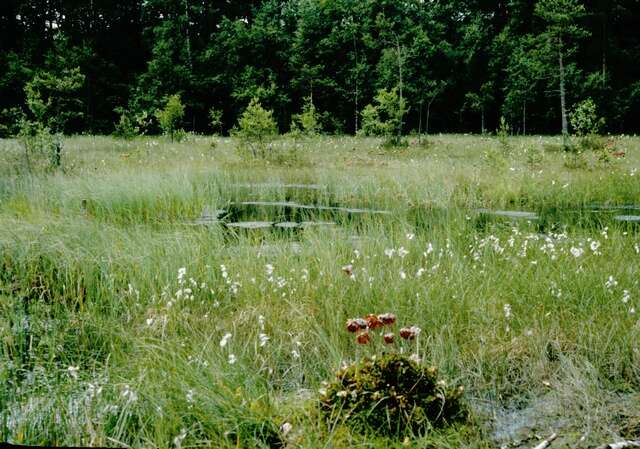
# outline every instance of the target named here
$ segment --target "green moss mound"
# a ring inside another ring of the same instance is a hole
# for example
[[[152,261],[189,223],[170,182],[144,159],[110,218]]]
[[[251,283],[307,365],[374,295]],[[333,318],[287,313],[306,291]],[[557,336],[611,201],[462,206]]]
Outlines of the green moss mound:
[[[320,400],[322,413],[331,421],[342,420],[347,424],[361,431],[369,431],[388,436],[410,433],[419,434],[435,427],[441,427],[465,420],[467,415],[461,398],[464,391],[463,386],[448,386],[446,382],[438,379],[437,369],[433,367],[424,367],[403,355],[397,354],[384,354],[380,357],[368,358],[337,371],[337,380],[332,383],[322,392]]]

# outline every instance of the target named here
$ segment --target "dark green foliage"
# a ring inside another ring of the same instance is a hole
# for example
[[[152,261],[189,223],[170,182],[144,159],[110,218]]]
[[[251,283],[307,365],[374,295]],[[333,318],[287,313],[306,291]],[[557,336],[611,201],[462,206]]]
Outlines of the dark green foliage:
[[[355,132],[361,128],[360,117],[365,105],[372,103],[379,89],[397,88],[408,110],[398,129],[403,133],[429,131],[479,131],[496,128],[501,114],[513,125],[513,133],[558,133],[562,112],[554,93],[560,90],[560,72],[564,72],[567,107],[586,97],[594,98],[607,122],[605,131],[632,133],[640,131],[636,118],[640,112],[640,68],[632,63],[640,58],[640,4],[630,1],[584,2],[576,0],[553,0],[497,2],[453,1],[449,2],[346,0],[320,1],[279,0],[218,2],[198,2],[191,0],[123,0],[80,2],[68,0],[47,1],[26,0],[7,2],[0,11],[0,111],[26,110],[25,84],[36,79],[45,102],[51,89],[58,99],[52,103],[52,133],[110,133],[121,118],[114,108],[126,104],[131,122],[141,115],[153,116],[166,97],[180,91],[186,109],[183,126],[190,131],[211,132],[210,107],[222,112],[222,123],[212,130],[223,134],[235,124],[248,101],[256,96],[273,114],[280,130],[286,130],[307,97],[313,97],[314,106],[325,114],[322,122],[327,132]],[[77,68],[84,78],[81,88],[63,93],[50,77],[59,79]],[[16,133],[14,112],[0,115],[0,135]],[[140,128],[141,132],[159,132],[157,125]],[[559,69],[558,55],[564,55],[564,71]]]
[[[239,119],[237,128],[234,129],[232,135],[238,139],[238,148],[244,152],[248,152],[255,158],[267,158],[270,154],[270,143],[277,134],[277,127],[273,117],[273,112],[269,110],[264,109],[257,98],[253,98]]]
[[[447,386],[446,382],[438,381],[437,368],[421,366],[404,355],[394,354],[384,354],[373,359],[366,358],[337,372],[337,380],[330,384],[320,399],[321,409],[330,421],[344,419],[346,423],[364,431],[372,431],[387,435],[401,435],[408,432],[423,433],[433,427],[450,425],[467,417],[461,398],[464,390],[462,386]]]
[[[175,94],[169,97],[163,109],[158,109],[155,114],[160,126],[164,133],[170,137],[173,142],[174,139],[180,141],[185,136],[180,125],[185,113],[185,108],[181,101],[180,95]]]

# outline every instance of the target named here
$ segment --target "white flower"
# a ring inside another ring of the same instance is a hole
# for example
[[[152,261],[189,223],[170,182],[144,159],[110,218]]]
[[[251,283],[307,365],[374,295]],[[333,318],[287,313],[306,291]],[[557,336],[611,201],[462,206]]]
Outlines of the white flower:
[[[609,276],[609,277],[605,284],[605,287],[610,290],[618,285],[618,283],[614,278],[613,276]]]
[[[627,303],[629,302],[630,298],[630,294],[629,290],[625,290],[624,289],[623,294],[622,302],[626,304]]]
[[[150,318],[146,319],[146,322],[147,326],[151,326],[153,324],[154,320],[153,318]]]
[[[187,432],[188,431],[184,428],[182,428],[180,434],[176,436],[173,440],[174,445],[179,449],[181,448],[182,441],[186,438]]]
[[[193,403],[193,398],[194,394],[193,390],[188,390],[188,391],[186,395],[186,399],[188,403]]]
[[[504,304],[503,308],[504,314],[506,319],[510,319],[512,316],[512,312],[510,304]]]
[[[233,354],[229,354],[228,359],[228,363],[232,365],[236,363],[236,356]]]
[[[433,251],[433,247],[432,243],[428,243],[427,248],[427,249],[423,254],[425,257],[432,253]]]
[[[225,347],[232,336],[232,334],[230,333],[225,333],[219,343],[220,347],[223,348]]]
[[[400,277],[402,280],[406,279],[406,273],[402,270],[400,270]]]
[[[67,369],[68,372],[71,377],[75,379],[78,379],[78,375],[79,367],[77,366],[69,366]]]
[[[264,347],[268,342],[270,338],[267,334],[263,333],[260,333],[259,336],[260,343],[260,347]]]
[[[591,240],[590,247],[591,251],[595,254],[599,254],[598,250],[601,245],[602,244],[598,241],[594,241],[596,240],[592,241]]]
[[[398,250],[398,255],[402,258],[409,254],[409,251],[404,248],[405,247],[400,247]]]
[[[415,238],[415,234],[411,233],[407,233],[409,234],[406,234],[406,238],[409,240],[413,240]]]
[[[263,315],[259,315],[258,319],[259,325],[262,330],[264,330],[265,322],[266,320],[264,316]]]
[[[291,353],[294,359],[298,359],[300,358],[300,354],[298,350],[295,349],[291,351]]]
[[[266,264],[265,267],[265,269],[267,276],[271,276],[273,273],[274,269],[273,265],[269,264]]]
[[[572,247],[571,247],[570,251],[572,255],[576,258],[577,258],[583,255],[584,251],[582,248]]]
[[[283,436],[285,436],[289,433],[290,433],[293,427],[289,422],[285,422],[280,428],[280,430]]]
[[[409,359],[415,362],[416,363],[420,363],[421,361],[421,359],[418,354],[415,353],[410,355]]]
[[[387,257],[392,258],[395,253],[395,249],[386,249],[385,248],[384,253]]]

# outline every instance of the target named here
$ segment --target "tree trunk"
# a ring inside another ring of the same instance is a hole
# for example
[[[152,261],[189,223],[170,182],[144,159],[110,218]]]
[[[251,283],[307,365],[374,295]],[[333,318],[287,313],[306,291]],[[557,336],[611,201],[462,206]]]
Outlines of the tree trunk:
[[[418,131],[419,137],[418,139],[420,143],[422,140],[422,116],[423,100],[421,100],[419,104],[420,104],[419,113],[419,127]]]
[[[354,97],[355,109],[355,130],[354,134],[358,134],[358,123],[359,113],[358,102],[359,98],[358,73],[359,70],[358,65],[358,53],[356,37],[354,31],[353,36],[354,53],[355,61],[355,93]]]
[[[523,103],[523,116],[522,120],[523,128],[523,135],[526,135],[526,99]]]
[[[399,39],[396,35],[396,42],[398,62],[399,78],[399,105],[400,117],[398,131],[398,141],[400,141],[402,136],[403,122],[403,117],[404,113],[402,105],[403,105],[403,61],[402,50],[400,44]]]
[[[560,35],[559,40],[559,49],[558,53],[559,57],[560,93],[561,110],[562,128],[563,145],[566,146],[568,145],[568,126],[566,108],[566,100],[565,79],[565,75],[563,59],[562,38]]]
[[[432,101],[428,102],[427,110],[426,123],[426,134],[428,137],[429,133],[429,126],[430,112],[431,102]]]
[[[485,117],[484,106],[482,106],[481,109],[481,134],[484,135],[485,133]]]
[[[185,0],[184,2],[186,22],[186,46],[188,62],[190,69],[193,70],[192,58],[191,47],[191,40],[189,28],[190,26],[190,20],[189,11],[188,0]]]

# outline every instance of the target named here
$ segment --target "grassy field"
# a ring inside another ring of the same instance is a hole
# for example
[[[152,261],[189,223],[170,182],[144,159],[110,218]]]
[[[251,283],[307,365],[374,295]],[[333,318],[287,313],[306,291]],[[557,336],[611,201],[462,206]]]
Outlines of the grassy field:
[[[17,141],[0,140],[0,441],[29,444],[153,447],[302,447],[306,448],[401,447],[473,448],[532,447],[554,431],[560,435],[553,447],[587,448],[622,439],[640,439],[640,222],[615,220],[616,215],[640,215],[640,139],[618,136],[616,144],[627,156],[604,164],[588,153],[583,168],[571,168],[555,137],[510,138],[507,150],[494,137],[433,135],[426,146],[412,141],[406,149],[385,150],[376,139],[333,137],[281,142],[283,156],[280,161],[245,161],[227,138],[193,137],[180,144],[152,137],[126,141],[103,137],[75,137],[65,140],[64,173],[30,175],[14,171],[21,151]],[[421,327],[418,342],[401,347],[438,368],[444,377],[465,385],[470,423],[405,439],[360,435],[339,422],[326,423],[318,412],[318,391],[342,364],[382,351],[382,347],[358,346],[344,329],[347,318],[382,312],[395,312],[400,322]],[[204,210],[225,209],[235,221],[330,221],[336,224],[298,229],[228,229],[223,223],[195,224]],[[247,201],[279,201],[390,211],[380,214],[236,204]],[[486,210],[530,211],[536,220],[494,215]]]

